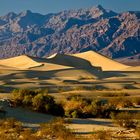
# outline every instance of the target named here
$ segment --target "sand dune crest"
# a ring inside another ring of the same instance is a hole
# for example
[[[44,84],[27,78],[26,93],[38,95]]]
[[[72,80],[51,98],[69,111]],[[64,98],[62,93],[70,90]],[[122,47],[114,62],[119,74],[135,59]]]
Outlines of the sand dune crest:
[[[73,54],[72,56],[76,56],[76,57],[84,59],[90,62],[92,66],[97,67],[101,67],[103,71],[117,71],[129,68],[129,66],[125,65],[110,59],[104,56],[93,51],[88,51],[86,52],[77,54]]]
[[[19,69],[28,69],[34,67],[41,66],[42,64],[37,62],[33,60],[29,57],[25,55],[23,55],[15,57],[2,60],[0,60],[0,65],[6,66],[7,67],[11,67]]]

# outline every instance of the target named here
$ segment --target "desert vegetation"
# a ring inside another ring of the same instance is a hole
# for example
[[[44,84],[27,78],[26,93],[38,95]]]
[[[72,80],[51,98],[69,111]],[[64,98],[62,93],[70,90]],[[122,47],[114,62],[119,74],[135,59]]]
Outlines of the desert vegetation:
[[[73,134],[71,130],[66,127],[65,122],[63,119],[56,119],[52,121],[49,123],[45,124],[41,124],[39,128],[40,129],[34,130],[30,128],[24,128],[22,125],[22,123],[14,119],[7,119],[5,120],[0,120],[0,139],[7,140],[41,140],[50,140],[54,139],[63,140],[75,140],[77,139],[75,134]]]
[[[47,113],[60,116],[63,116],[64,112],[64,111],[61,105],[56,103],[53,97],[49,95],[48,94],[43,92],[40,90],[34,90],[24,89],[20,89],[18,90],[14,90],[12,93],[12,102],[13,106],[20,106],[30,108],[36,111],[43,112],[43,113]]]
[[[75,128],[71,127],[71,123],[75,123],[75,120],[86,120],[86,118],[93,120],[103,119],[104,121],[109,120],[113,127],[118,127],[116,131],[106,130],[101,129],[99,130],[94,130],[88,134],[89,140],[106,140],[114,138],[115,140],[119,140],[119,136],[115,133],[121,133],[126,130],[132,130],[139,139],[140,118],[140,114],[135,112],[130,112],[126,110],[132,108],[136,108],[139,103],[139,98],[134,97],[127,93],[120,91],[121,92],[99,92],[93,91],[95,96],[90,97],[86,95],[78,93],[62,93],[58,93],[66,96],[63,98],[61,103],[52,95],[55,93],[48,93],[51,91],[46,88],[44,89],[16,89],[12,91],[11,96],[10,102],[13,107],[22,107],[28,110],[34,110],[36,113],[41,112],[41,113],[64,117],[64,119],[60,118],[52,121],[48,123],[42,124],[36,129],[24,128],[21,122],[11,119],[1,120],[1,130],[7,129],[8,134],[7,137],[5,131],[1,131],[1,138],[5,137],[6,138],[13,136],[13,139],[28,139],[30,137],[31,140],[46,139],[74,140],[79,138],[84,139],[77,132]],[[3,127],[5,124],[9,124],[5,128]],[[124,128],[119,132],[118,128]],[[65,121],[70,119],[70,123]],[[107,93],[109,94],[104,94]]]
[[[50,114],[60,116],[71,118],[110,118],[112,113],[118,113],[120,108],[133,107],[137,104],[139,104],[139,99],[133,98],[126,98],[124,97],[129,95],[125,93],[121,95],[121,93],[120,93],[113,95],[113,93],[110,94],[110,93],[105,96],[109,97],[108,96],[112,98],[104,98],[104,96],[101,98],[88,98],[82,95],[78,94],[74,94],[67,96],[67,98],[60,103],[56,102],[55,98],[51,95],[49,95],[47,90],[36,90],[22,89],[16,90],[13,90],[12,95],[12,99],[11,99],[13,106],[21,106],[27,108],[29,108],[36,111]]]
[[[108,93],[102,94],[102,97],[120,97],[131,96],[129,94],[124,92],[121,92],[117,93],[119,92],[115,92],[113,93]]]
[[[106,130],[97,130],[99,131],[93,130],[93,132],[92,136],[91,136],[93,140],[111,140],[113,137],[111,132]]]
[[[114,122],[115,123],[122,127],[129,128],[135,128],[139,127],[140,119],[140,113],[133,114],[128,112],[123,112],[116,114],[112,114],[112,118]]]
[[[112,112],[113,112],[117,111],[116,107],[112,105],[109,104],[107,100],[91,99],[87,99],[87,98],[80,95],[72,95],[67,98],[67,100],[64,105],[65,115],[66,117],[79,118],[97,117],[102,118],[109,118],[111,113]]]
[[[14,119],[11,118],[9,119],[0,120],[0,139],[7,140],[46,140],[50,140],[54,139],[59,140],[85,140],[86,138],[78,134],[73,130],[69,129],[67,125],[67,121],[62,118],[57,118],[53,120],[48,123],[40,124],[39,128],[35,129],[23,127],[22,122],[18,121]],[[122,140],[127,140],[128,138],[128,137],[119,135],[116,133],[118,133],[117,131],[113,132],[108,130],[93,130],[92,134],[88,136],[88,138],[90,140],[110,140],[112,139],[117,140],[124,139]],[[134,130],[136,135],[136,140],[139,140],[140,136],[140,130],[138,127]],[[131,137],[129,138],[130,140],[131,138]]]
[[[31,90],[25,89],[21,89],[19,90],[14,90],[12,93],[12,102],[13,106],[20,106],[29,108],[39,112],[48,113],[54,115],[63,116],[71,118],[83,118],[94,117],[109,118],[111,113],[114,111],[116,111],[116,107],[111,104],[108,103],[108,101],[95,99],[94,100],[90,99],[87,99],[87,98],[80,95],[75,95],[69,96],[66,100],[66,101],[61,104],[56,103],[55,99],[51,96],[39,90]]]

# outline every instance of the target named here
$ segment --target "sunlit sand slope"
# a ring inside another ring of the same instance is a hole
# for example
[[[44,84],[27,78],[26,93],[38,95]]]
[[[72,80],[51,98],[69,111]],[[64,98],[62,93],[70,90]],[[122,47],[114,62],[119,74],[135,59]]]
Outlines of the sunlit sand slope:
[[[7,59],[0,60],[0,65],[2,65],[6,67],[11,67],[19,69],[29,69],[29,68],[41,66],[42,64],[37,62],[33,60],[29,57],[25,55],[20,55],[22,56],[19,56]]]
[[[88,61],[94,66],[96,66],[101,67],[103,71],[119,71],[130,67],[128,66],[115,61],[108,58],[93,51],[87,51],[87,52],[76,54],[75,54],[71,56],[76,56],[76,57],[84,59]]]

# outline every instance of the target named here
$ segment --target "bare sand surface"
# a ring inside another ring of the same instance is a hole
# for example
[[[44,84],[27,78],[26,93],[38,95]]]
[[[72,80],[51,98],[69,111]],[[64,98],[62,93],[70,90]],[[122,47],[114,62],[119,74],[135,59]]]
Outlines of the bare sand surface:
[[[72,55],[75,56],[76,56],[76,57],[84,59],[90,62],[93,66],[97,67],[101,67],[103,71],[111,71],[109,70],[113,71],[122,70],[128,68],[129,66],[122,64],[116,61],[110,59],[104,56],[93,51],[90,51],[86,52]]]
[[[2,65],[6,67],[10,67],[20,69],[28,69],[33,67],[37,67],[43,65],[40,63],[38,63],[34,61],[29,57],[25,55],[23,55],[15,57],[2,60],[0,60],[0,65]]]

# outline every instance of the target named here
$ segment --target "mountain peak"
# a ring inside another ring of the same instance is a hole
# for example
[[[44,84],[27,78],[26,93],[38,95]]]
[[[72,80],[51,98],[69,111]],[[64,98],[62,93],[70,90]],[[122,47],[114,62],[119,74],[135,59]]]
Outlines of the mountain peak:
[[[2,17],[9,19],[12,19],[16,17],[17,15],[17,14],[13,12],[9,12],[9,13]]]
[[[24,10],[26,11],[21,12],[20,15],[25,16],[33,13],[29,10]]]
[[[101,6],[103,5],[98,5],[95,7],[101,10],[106,10]]]
[[[106,8],[105,10],[101,5],[96,5],[98,6],[91,7],[89,10],[93,16],[95,18],[99,17],[105,14],[106,14],[107,10],[106,12]]]

